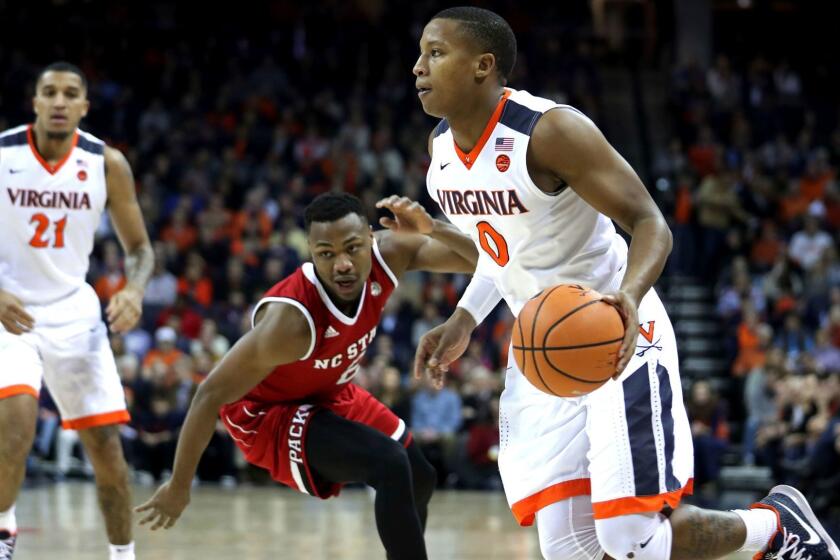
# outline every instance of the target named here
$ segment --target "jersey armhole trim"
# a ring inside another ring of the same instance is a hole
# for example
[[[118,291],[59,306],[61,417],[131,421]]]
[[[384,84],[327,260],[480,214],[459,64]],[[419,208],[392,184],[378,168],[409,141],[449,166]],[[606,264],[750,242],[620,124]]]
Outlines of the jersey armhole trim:
[[[397,278],[385,261],[378,248],[378,244],[374,238],[372,247],[374,254],[380,264],[388,276],[391,280],[395,289],[399,286],[399,282]]]
[[[262,305],[269,303],[283,303],[291,305],[299,309],[306,319],[310,328],[311,338],[309,347],[305,355],[297,360],[300,361],[308,359],[311,355],[314,349],[316,338],[316,330],[314,321],[309,311],[303,304],[296,300],[285,297],[265,297],[258,301],[252,312],[251,319],[251,323],[252,329],[255,325],[254,322],[258,311]]]

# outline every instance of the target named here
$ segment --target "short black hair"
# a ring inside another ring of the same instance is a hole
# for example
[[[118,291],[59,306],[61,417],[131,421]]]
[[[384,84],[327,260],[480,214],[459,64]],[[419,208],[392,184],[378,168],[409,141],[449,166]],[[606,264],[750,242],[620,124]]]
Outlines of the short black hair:
[[[483,8],[462,6],[445,9],[437,13],[432,19],[451,19],[459,22],[464,30],[483,52],[490,52],[495,56],[497,69],[503,84],[506,83],[515,65],[517,50],[516,38],[510,26],[506,20],[494,12]]]
[[[347,193],[328,192],[318,196],[305,208],[304,217],[306,234],[308,235],[312,222],[331,222],[336,221],[350,214],[356,213],[365,221],[368,219],[361,200],[355,196]]]
[[[78,75],[81,81],[83,89],[87,92],[88,86],[88,82],[86,77],[82,70],[77,66],[71,63],[63,61],[59,61],[51,64],[44,68],[38,75],[36,83],[40,82],[45,73],[52,71],[55,72],[69,72]]]

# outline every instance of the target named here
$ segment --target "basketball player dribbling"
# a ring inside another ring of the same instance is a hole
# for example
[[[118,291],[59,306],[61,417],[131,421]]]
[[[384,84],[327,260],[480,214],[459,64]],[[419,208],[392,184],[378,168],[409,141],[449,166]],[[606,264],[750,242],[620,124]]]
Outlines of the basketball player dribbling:
[[[221,408],[221,419],[249,462],[268,470],[275,480],[306,494],[326,499],[338,494],[344,482],[363,482],[376,489],[375,512],[377,527],[389,559],[426,559],[423,535],[427,507],[436,479],[434,469],[423,457],[402,420],[352,381],[372,340],[384,305],[404,272],[411,270],[472,273],[478,255],[473,243],[452,226],[432,219],[419,204],[393,196],[380,201],[377,206],[391,210],[396,218],[381,219],[389,229],[372,233],[359,198],[346,194],[327,194],[317,197],[306,209],[305,223],[312,260],[272,287],[256,305],[252,318],[253,327],[232,348],[199,387],[179,437],[172,477],[138,511],[150,511],[140,523],[152,523],[152,530],[173,525],[189,502],[190,485],[198,462],[212,434]]]
[[[77,127],[88,111],[87,83],[80,69],[68,63],[55,63],[45,68],[38,77],[34,99],[35,123],[0,133],[0,324],[0,532],[0,559],[11,559],[15,546],[17,527],[14,504],[25,475],[25,462],[34,438],[40,385],[45,382],[61,414],[63,428],[77,430],[94,470],[100,508],[104,516],[111,560],[133,560],[130,485],[117,425],[130,419],[95,291],[85,281],[96,229],[106,207],[125,254],[126,286],[112,297],[105,312],[112,331],[128,332],[139,321],[144,290],[153,269],[153,254],[137,200],[131,169],[123,154]]]
[[[637,175],[588,118],[571,107],[505,87],[516,56],[516,40],[508,24],[498,14],[478,8],[451,8],[438,13],[424,28],[414,72],[420,100],[426,113],[442,119],[428,139],[432,159],[427,179],[429,193],[456,227],[474,238],[480,254],[476,272],[455,312],[444,324],[423,336],[416,358],[415,374],[425,371],[442,383],[449,364],[464,352],[474,329],[503,297],[515,315],[534,294],[560,283],[582,284],[598,290],[624,316],[626,333],[618,357],[615,378],[585,397],[563,400],[535,389],[518,370],[511,351],[500,407],[501,452],[498,461],[510,507],[521,525],[537,524],[542,555],[552,559],[696,560],[718,558],[739,550],[754,552],[757,559],[840,559],[840,554],[798,490],[780,485],[751,509],[722,513],[680,504],[682,495],[691,492],[693,464],[692,438],[682,398],[674,333],[664,308],[652,286],[662,270],[673,240],[665,221]],[[633,237],[629,247],[616,233],[611,219]]]

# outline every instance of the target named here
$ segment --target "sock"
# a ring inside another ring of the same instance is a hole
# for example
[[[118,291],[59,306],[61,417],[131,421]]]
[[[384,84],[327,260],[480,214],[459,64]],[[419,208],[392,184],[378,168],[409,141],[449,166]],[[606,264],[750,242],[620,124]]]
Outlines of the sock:
[[[14,505],[8,510],[0,513],[0,530],[5,530],[13,535],[17,533],[17,528],[15,512],[15,506]]]
[[[748,510],[733,510],[733,512],[740,516],[746,527],[746,541],[739,551],[754,552],[760,552],[765,550],[768,545],[770,540],[778,529],[778,519],[776,513],[768,509],[757,508]]]
[[[109,544],[110,560],[135,560],[134,545],[133,541],[127,544],[119,545]]]

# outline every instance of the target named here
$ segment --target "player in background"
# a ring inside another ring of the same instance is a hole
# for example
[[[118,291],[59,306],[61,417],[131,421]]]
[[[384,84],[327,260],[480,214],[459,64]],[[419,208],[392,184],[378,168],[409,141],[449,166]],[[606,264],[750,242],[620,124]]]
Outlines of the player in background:
[[[112,560],[134,559],[129,474],[120,442],[118,424],[129,421],[123,392],[109,344],[97,296],[85,280],[96,229],[106,208],[125,253],[126,285],[110,299],[106,310],[108,323],[114,332],[126,332],[135,326],[140,318],[143,293],[153,268],[153,253],[137,201],[131,169],[123,154],[77,127],[89,108],[86,77],[75,65],[59,62],[46,67],[38,77],[34,99],[35,123],[0,133],[0,324],[0,539],[0,558],[11,558],[15,545],[17,528],[14,504],[25,475],[25,462],[34,438],[42,378],[60,410],[64,428],[77,430],[94,469],[100,508],[104,517]]]
[[[504,297],[514,314],[538,291],[560,283],[581,283],[601,291],[625,319],[626,334],[617,359],[616,378],[584,398],[563,399],[543,394],[527,382],[511,358],[500,406],[501,449],[499,465],[511,510],[522,525],[537,522],[542,553],[546,558],[579,559],[690,560],[719,558],[739,550],[755,552],[757,558],[840,559],[840,554],[799,492],[787,486],[775,487],[763,501],[749,509],[722,513],[679,504],[682,495],[691,491],[693,453],[679,377],[676,342],[669,319],[652,286],[661,273],[673,241],[666,222],[637,175],[588,118],[575,109],[505,87],[516,57],[516,41],[510,26],[498,14],[478,8],[451,8],[439,13],[425,26],[414,71],[420,101],[426,113],[442,119],[429,138],[431,161],[427,179],[430,194],[453,223],[476,241],[480,255],[476,272],[457,309],[446,322],[423,337],[415,360],[416,374],[425,369],[441,383],[449,364],[462,354],[477,323]],[[612,220],[633,237],[630,247],[616,234]]]
[[[377,528],[389,558],[404,560],[427,558],[423,536],[427,507],[436,479],[434,469],[423,457],[401,419],[352,381],[376,332],[382,309],[404,272],[411,270],[472,273],[478,255],[473,243],[450,225],[431,218],[420,205],[392,195],[377,204],[392,211],[395,218],[382,218],[381,223],[390,229],[372,232],[359,199],[348,194],[327,194],[318,197],[306,208],[305,223],[312,260],[271,288],[256,306],[252,317],[253,327],[233,347],[198,388],[179,437],[172,476],[149,501],[136,509],[149,512],[140,523],[152,523],[152,529],[172,527],[190,500],[190,484],[219,414],[248,461],[269,471],[274,479],[302,492],[325,499],[338,493],[344,482],[363,482],[376,489],[375,510]]]

